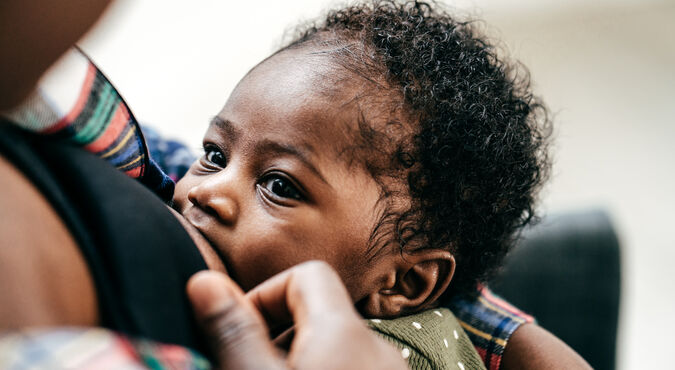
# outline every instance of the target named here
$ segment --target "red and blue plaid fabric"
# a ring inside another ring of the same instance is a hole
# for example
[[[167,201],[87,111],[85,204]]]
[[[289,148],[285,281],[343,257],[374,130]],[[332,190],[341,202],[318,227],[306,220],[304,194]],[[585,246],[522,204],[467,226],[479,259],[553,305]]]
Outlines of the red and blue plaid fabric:
[[[480,286],[480,295],[476,298],[468,299],[460,297],[453,298],[448,306],[457,318],[473,344],[488,370],[496,370],[500,369],[503,353],[509,339],[516,329],[522,324],[534,322],[534,318],[519,310],[493,293],[486,287]]]

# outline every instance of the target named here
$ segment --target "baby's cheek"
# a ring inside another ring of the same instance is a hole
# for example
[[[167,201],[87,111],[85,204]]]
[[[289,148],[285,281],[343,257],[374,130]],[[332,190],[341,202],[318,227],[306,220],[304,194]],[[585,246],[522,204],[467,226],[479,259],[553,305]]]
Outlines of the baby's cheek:
[[[230,251],[228,258],[230,264],[228,268],[238,284],[246,291],[251,289],[276,274],[298,263],[295,259],[291,259],[280,246],[268,245],[269,241],[263,240],[249,240],[249,243],[236,247]]]
[[[186,205],[187,199],[187,195],[192,186],[193,181],[194,183],[194,178],[188,174],[177,182],[175,188],[173,197],[174,209],[181,210]]]
[[[228,266],[237,281],[244,290],[249,290],[271,277],[291,267],[310,260],[322,260],[336,267],[333,258],[329,258],[318,251],[324,246],[317,242],[313,245],[299,243],[272,236],[265,237],[263,233],[260,238],[249,238],[245,244],[239,244],[230,255],[231,266]]]
[[[185,191],[184,190],[184,184],[185,179],[182,179],[176,183],[173,196],[173,203],[175,204],[181,202],[181,198],[184,198]]]

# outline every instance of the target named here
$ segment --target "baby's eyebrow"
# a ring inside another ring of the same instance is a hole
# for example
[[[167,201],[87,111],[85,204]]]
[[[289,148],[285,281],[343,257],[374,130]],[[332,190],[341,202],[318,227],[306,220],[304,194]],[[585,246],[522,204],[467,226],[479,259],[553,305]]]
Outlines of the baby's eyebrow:
[[[237,139],[239,133],[237,129],[233,123],[229,120],[225,120],[218,116],[214,116],[211,120],[210,125],[212,126],[216,126],[219,130],[223,131],[225,135],[233,141]]]
[[[330,185],[321,173],[312,162],[309,155],[308,150],[303,150],[291,145],[285,144],[270,140],[263,140],[257,144],[254,149],[257,155],[266,153],[283,154],[294,156],[301,162],[323,182],[327,185],[330,186]]]

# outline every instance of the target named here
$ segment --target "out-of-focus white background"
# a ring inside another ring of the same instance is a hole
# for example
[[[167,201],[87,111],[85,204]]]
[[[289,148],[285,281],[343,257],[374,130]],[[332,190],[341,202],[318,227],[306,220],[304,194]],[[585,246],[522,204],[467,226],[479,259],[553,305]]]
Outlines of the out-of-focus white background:
[[[543,212],[600,207],[609,210],[622,242],[623,284],[618,357],[619,369],[663,368],[668,364],[672,348],[670,335],[675,331],[675,229],[673,213],[675,202],[675,2],[650,0],[606,0],[586,1],[524,0],[502,1],[498,0],[448,1],[458,12],[486,19],[490,35],[503,41],[511,55],[523,61],[530,69],[536,87],[555,114],[555,164],[553,178],[544,195]],[[186,1],[117,0],[95,29],[81,44],[114,82],[139,119],[159,127],[168,136],[184,140],[197,150],[209,119],[217,113],[239,78],[280,44],[283,31],[302,20],[314,18],[334,2],[322,0],[270,0],[250,1],[214,0]]]

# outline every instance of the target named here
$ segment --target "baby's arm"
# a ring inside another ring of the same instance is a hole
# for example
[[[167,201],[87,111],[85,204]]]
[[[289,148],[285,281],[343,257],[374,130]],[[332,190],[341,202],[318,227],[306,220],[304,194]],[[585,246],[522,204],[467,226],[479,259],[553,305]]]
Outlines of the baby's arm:
[[[535,324],[532,316],[526,314],[494,294],[484,286],[476,298],[458,296],[451,299],[447,305],[457,317],[465,331],[477,349],[487,368],[491,370],[496,370],[548,368],[590,368],[588,364],[573,350],[552,334]]]
[[[503,353],[501,369],[507,370],[514,369],[591,369],[590,365],[578,354],[571,348],[552,334],[536,324],[530,323],[520,326],[512,335]]]

